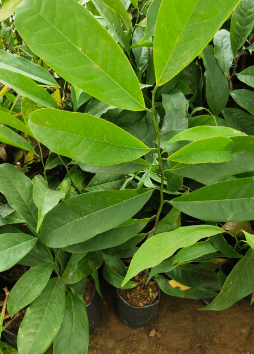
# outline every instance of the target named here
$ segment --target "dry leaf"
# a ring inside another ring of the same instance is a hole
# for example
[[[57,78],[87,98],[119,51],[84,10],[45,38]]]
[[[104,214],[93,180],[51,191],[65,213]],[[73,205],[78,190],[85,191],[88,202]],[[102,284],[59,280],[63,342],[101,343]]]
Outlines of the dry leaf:
[[[240,231],[243,230],[251,234],[253,234],[253,231],[249,222],[247,221],[243,221],[245,222],[229,222],[225,223],[222,227],[223,229],[238,237],[239,238],[244,238],[244,236],[243,232]]]
[[[7,155],[5,147],[6,147],[6,144],[1,144],[0,147],[0,158],[5,161],[7,161]]]
[[[181,291],[184,291],[190,289],[190,287],[188,287],[179,283],[174,280],[171,280],[167,283],[173,288],[179,287]]]

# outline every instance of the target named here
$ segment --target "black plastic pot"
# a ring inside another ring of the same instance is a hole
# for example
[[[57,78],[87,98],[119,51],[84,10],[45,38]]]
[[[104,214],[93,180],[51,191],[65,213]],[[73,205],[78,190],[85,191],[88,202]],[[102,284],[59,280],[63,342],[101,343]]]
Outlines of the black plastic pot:
[[[141,307],[132,306],[125,300],[120,296],[118,288],[117,290],[117,317],[126,324],[130,327],[136,329],[143,329],[148,326],[153,319],[157,313],[160,300],[160,288],[158,291],[158,297],[157,302],[147,306]]]

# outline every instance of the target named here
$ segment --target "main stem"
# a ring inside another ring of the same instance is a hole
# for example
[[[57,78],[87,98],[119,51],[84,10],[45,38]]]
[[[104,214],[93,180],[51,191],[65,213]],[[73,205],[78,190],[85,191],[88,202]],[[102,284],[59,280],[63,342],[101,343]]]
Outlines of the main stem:
[[[157,135],[157,150],[159,166],[160,171],[161,175],[160,195],[160,205],[156,216],[155,225],[153,229],[153,233],[156,234],[158,226],[159,220],[163,205],[164,200],[163,196],[164,180],[164,171],[162,163],[161,151],[160,146],[160,142],[161,134],[155,118],[155,97],[157,89],[156,85],[152,93],[152,118],[153,122]]]

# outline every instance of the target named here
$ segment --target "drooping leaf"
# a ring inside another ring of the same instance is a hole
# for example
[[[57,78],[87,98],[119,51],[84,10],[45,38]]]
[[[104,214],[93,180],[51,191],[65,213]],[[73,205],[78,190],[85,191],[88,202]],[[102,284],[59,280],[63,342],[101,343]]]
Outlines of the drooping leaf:
[[[85,241],[100,233],[104,232],[117,226],[129,219],[139,211],[151,196],[151,190],[140,190],[101,191],[88,193],[71,198],[61,203],[52,209],[45,217],[41,227],[41,237],[46,244],[51,247],[64,247]],[[75,227],[75,234],[72,233]]]
[[[24,150],[28,151],[34,154],[35,154],[35,152],[32,145],[26,140],[18,134],[6,126],[0,125],[0,142],[5,143],[9,145],[11,145],[21,149]]]
[[[204,308],[203,310],[209,310],[220,311],[225,309],[233,305],[239,300],[253,292],[254,288],[254,249],[249,249],[245,257],[238,262],[226,279],[222,288],[220,292],[212,303]]]
[[[18,350],[20,354],[43,354],[49,347],[53,341],[59,330],[63,320],[65,305],[65,286],[63,282],[60,278],[51,278],[48,283],[40,295],[29,307],[26,312],[18,333]]]
[[[35,102],[40,104],[45,107],[58,108],[58,106],[56,102],[46,90],[39,86],[31,79],[17,72],[14,72],[6,69],[0,68],[0,82],[5,85],[11,88],[21,95],[29,98]]]
[[[42,67],[22,57],[8,52],[0,49],[0,69],[6,69],[13,72],[19,73],[30,78],[34,80],[42,83],[46,85],[56,87],[60,87],[59,85],[50,73]]]
[[[0,192],[5,195],[6,198],[11,207],[15,209],[27,222],[30,225],[36,230],[37,218],[37,208],[33,201],[32,193],[32,184],[31,180],[12,165],[8,164],[2,164],[0,167],[0,181],[1,179],[0,188]]]
[[[33,184],[33,197],[36,207],[37,205],[38,210],[38,214],[37,233],[45,216],[53,207],[57,205],[60,200],[60,199],[65,197],[65,194],[58,191],[53,190],[49,189],[47,184],[43,177],[39,175],[34,178],[32,182]]]
[[[156,25],[154,41],[154,58],[157,87],[170,80],[192,61],[210,41],[237,4],[239,3],[239,0],[220,0],[215,3],[211,0],[207,1],[197,0],[186,0],[181,2],[173,0],[163,0],[161,4]]]
[[[252,135],[254,134],[254,116],[249,114],[246,112],[242,110],[233,108],[225,108],[222,113],[228,125],[232,128],[236,129],[245,133],[245,134]]]
[[[70,293],[66,296],[66,304],[64,314],[64,318],[62,324],[58,333],[54,341],[54,350],[53,348],[55,354],[70,354],[87,353],[89,342],[89,323],[87,314],[85,304],[82,300]]]
[[[235,90],[230,92],[231,97],[235,100],[235,102],[245,109],[250,113],[253,115],[254,115],[254,92],[245,89],[241,89],[239,90]]]
[[[23,0],[11,0],[5,4],[0,10],[0,22],[1,22],[9,18],[15,11],[17,7]]]
[[[206,96],[209,107],[214,115],[219,115],[226,105],[229,97],[229,86],[228,81],[225,75],[219,65],[210,47],[208,46],[203,50],[204,60],[204,64],[206,71]]]
[[[147,22],[146,31],[141,43],[143,43],[149,39],[150,37],[154,36],[156,22],[159,10],[162,0],[153,0],[147,12]]]
[[[212,244],[210,241],[200,241],[202,242],[197,242],[197,243],[182,249],[177,254],[174,259],[173,264],[183,262],[187,262],[195,259],[207,254],[212,253],[217,251],[217,250]]]
[[[51,274],[53,270],[53,263],[42,263],[28,270],[19,280],[14,286],[11,291],[9,295],[8,302],[8,312],[12,317],[20,310],[35,300],[41,293],[45,287],[49,280]]]
[[[29,235],[22,233],[6,233],[4,234],[0,234],[0,272],[4,271],[12,267],[21,260],[24,256],[30,252],[35,245],[37,241],[37,239]]]
[[[215,235],[221,233],[221,229],[217,227],[208,225],[199,225],[193,226],[181,227],[175,230],[155,235],[149,239],[142,245],[134,256],[131,263],[126,276],[122,285],[126,284],[126,282],[136,275],[141,271],[147,268],[154,267],[164,260],[172,256],[177,249],[189,246],[201,239]]]
[[[235,57],[237,52],[244,44],[254,25],[254,2],[251,0],[241,0],[237,7],[235,9],[232,16],[230,29],[230,33],[233,53]]]
[[[17,118],[14,117],[10,114],[3,112],[5,111],[0,110],[0,123],[7,125],[25,133],[28,135],[30,134],[31,136],[31,132],[29,128],[21,121]]]
[[[220,29],[216,34],[214,38],[214,53],[217,60],[221,68],[226,75],[227,75],[232,64],[233,60],[233,54],[231,44],[230,36],[230,32],[224,29]]]
[[[44,0],[39,2],[35,0],[24,0],[17,10],[15,18],[15,25],[20,34],[30,49],[40,57],[67,81],[98,99],[114,106],[131,110],[144,110],[145,108],[142,94],[138,80],[128,60],[117,44],[108,32],[98,22],[89,11],[74,0],[64,0],[60,2],[57,0]],[[33,31],[29,30],[32,26]]]
[[[63,111],[59,111],[48,109],[41,109],[32,113],[29,120],[29,125],[36,139],[41,142],[54,152],[74,159],[84,163],[99,165],[105,165],[117,163],[121,163],[134,160],[147,153],[150,149],[137,139],[113,124],[103,119],[86,114]],[[75,125],[72,123],[75,119]]]
[[[237,179],[229,181],[220,182],[209,186],[204,187],[189,194],[174,199],[170,203],[175,207],[185,213],[199,219],[213,221],[240,221],[253,220],[254,216],[254,212],[252,209],[252,204],[254,207],[254,202],[253,198],[254,194],[254,180],[249,177],[247,178]]]

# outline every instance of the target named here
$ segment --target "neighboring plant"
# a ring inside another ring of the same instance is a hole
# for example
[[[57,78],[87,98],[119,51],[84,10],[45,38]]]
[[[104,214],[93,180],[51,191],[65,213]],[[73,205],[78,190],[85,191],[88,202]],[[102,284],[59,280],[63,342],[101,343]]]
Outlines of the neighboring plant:
[[[237,51],[242,47],[253,26],[254,18],[246,15],[248,8],[246,0],[240,0],[194,1],[154,0],[148,8],[147,3],[134,1],[129,14],[120,0],[95,0],[86,4],[86,8],[74,0],[23,0],[16,10],[15,27],[29,49],[40,63],[52,69],[58,82],[44,69],[24,58],[8,53],[0,53],[0,81],[23,97],[21,105],[23,123],[9,111],[0,111],[1,141],[39,156],[47,180],[47,165],[64,165],[72,185],[72,190],[65,189],[63,180],[58,192],[49,188],[43,178],[36,176],[32,181],[7,163],[0,166],[0,190],[15,212],[1,219],[2,225],[14,223],[26,223],[27,229],[8,231],[10,226],[2,226],[0,248],[4,250],[0,262],[0,271],[5,270],[19,262],[35,266],[26,273],[12,290],[7,308],[11,315],[30,303],[18,335],[19,354],[44,353],[54,339],[54,354],[70,351],[86,352],[88,347],[88,330],[84,304],[79,298],[80,290],[79,283],[91,272],[96,279],[96,269],[101,266],[104,258],[104,276],[114,276],[120,286],[137,285],[128,282],[142,270],[152,268],[149,276],[155,275],[161,288],[169,292],[163,284],[169,280],[156,275],[166,272],[169,278],[192,289],[171,291],[173,295],[197,298],[216,295],[223,286],[217,298],[224,300],[224,308],[231,305],[227,297],[229,280],[223,277],[218,258],[241,258],[236,267],[235,285],[239,282],[238,268],[250,271],[254,251],[230,247],[221,234],[225,231],[214,223],[230,221],[237,222],[254,219],[253,204],[254,183],[252,177],[253,172],[254,138],[246,125],[254,116],[227,108],[230,90],[235,85],[238,57]],[[252,91],[230,92],[236,102],[251,112]],[[148,222],[148,238],[137,251],[135,237]],[[238,290],[232,288],[234,302],[254,289],[252,282]],[[81,188],[75,184],[74,173],[87,172],[87,183]],[[127,273],[120,260],[127,249],[133,258]],[[226,29],[217,32],[234,9],[231,22],[230,38]],[[248,73],[236,76],[251,84],[254,76],[249,68]],[[46,146],[51,152],[45,166],[40,143]],[[41,151],[36,153],[28,137],[37,141]],[[131,242],[131,248],[115,249],[127,242]],[[84,341],[75,341],[76,333],[82,333]],[[24,285],[29,284],[29,296],[24,296]],[[196,283],[189,284],[189,279],[197,273]],[[32,279],[37,279],[39,287],[31,286]],[[41,318],[33,316],[38,309],[42,312]],[[214,48],[208,45],[215,34]],[[183,225],[193,222],[193,226],[181,226],[181,211]],[[42,83],[48,90],[36,84],[33,80]],[[92,14],[102,14],[98,21]],[[205,80],[206,95],[204,100],[203,88]],[[231,74],[232,59],[236,65]],[[240,268],[245,259],[248,266]],[[22,131],[25,139],[15,131]],[[65,162],[61,156],[70,159]],[[49,279],[54,269],[54,277]]]

